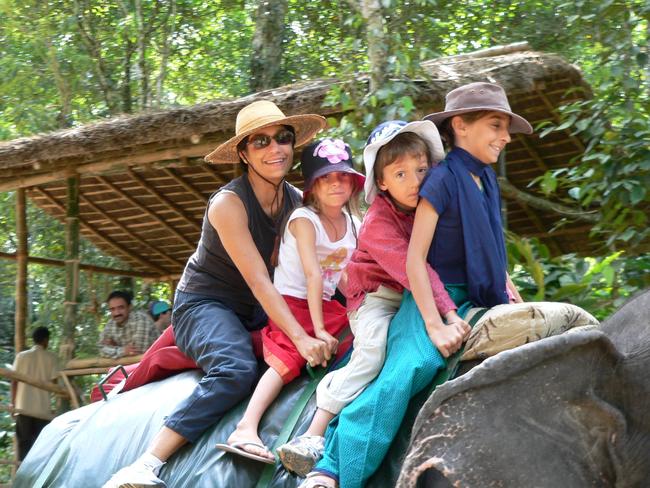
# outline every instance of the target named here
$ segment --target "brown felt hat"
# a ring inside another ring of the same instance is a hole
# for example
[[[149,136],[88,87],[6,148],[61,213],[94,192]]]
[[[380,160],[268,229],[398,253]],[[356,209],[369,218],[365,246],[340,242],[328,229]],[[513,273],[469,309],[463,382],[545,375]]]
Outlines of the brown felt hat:
[[[451,91],[446,96],[445,111],[426,115],[424,120],[430,120],[438,127],[448,118],[466,113],[480,111],[495,111],[507,114],[511,117],[509,132],[531,134],[533,130],[532,126],[522,117],[512,112],[505,92],[501,86],[485,82],[476,82],[461,86]]]
[[[322,129],[326,127],[326,118],[316,114],[310,114],[287,116],[271,101],[260,100],[243,107],[239,112],[236,119],[235,136],[220,145],[205,157],[206,161],[213,163],[239,163],[239,158],[237,146],[243,139],[256,131],[269,126],[278,125],[285,125],[290,126],[294,129],[296,142],[294,146],[300,146],[308,142]]]

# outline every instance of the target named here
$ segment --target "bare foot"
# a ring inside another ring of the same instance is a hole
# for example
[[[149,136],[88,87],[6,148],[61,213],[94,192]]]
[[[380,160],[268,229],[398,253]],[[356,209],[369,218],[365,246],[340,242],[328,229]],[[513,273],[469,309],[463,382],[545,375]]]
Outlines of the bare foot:
[[[265,445],[255,430],[239,427],[228,437],[227,444],[246,452],[252,454],[265,458],[271,461],[275,461],[275,457]]]

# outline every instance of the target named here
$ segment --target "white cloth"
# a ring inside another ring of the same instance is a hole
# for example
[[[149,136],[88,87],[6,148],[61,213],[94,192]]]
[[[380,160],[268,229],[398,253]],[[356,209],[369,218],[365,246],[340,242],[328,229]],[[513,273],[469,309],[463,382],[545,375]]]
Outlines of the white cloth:
[[[307,288],[306,279],[297,247],[297,241],[289,229],[289,223],[298,218],[306,218],[313,224],[316,235],[316,251],[323,280],[323,300],[330,300],[334,294],[342,272],[349,260],[356,246],[355,234],[352,230],[352,225],[356,225],[357,235],[360,224],[359,220],[353,217],[352,221],[346,214],[347,227],[345,235],[335,243],[330,240],[318,216],[313,209],[306,207],[299,207],[293,211],[288,220],[279,249],[278,265],[274,273],[274,285],[281,294],[303,299],[307,299]]]
[[[398,310],[402,299],[402,293],[380,286],[377,291],[367,294],[359,308],[349,314],[350,327],[354,335],[353,350],[349,362],[343,367],[327,374],[319,384],[317,388],[317,406],[336,415],[360,394],[370,382],[374,380],[381,370],[385,359],[388,329],[391,321]]]
[[[39,381],[47,383],[56,379],[59,373],[58,359],[56,355],[39,345],[35,345],[31,349],[18,353],[15,358],[13,366],[14,371]],[[22,382],[18,382],[14,407],[17,413],[51,421],[53,417],[50,404],[50,396],[48,392]]]

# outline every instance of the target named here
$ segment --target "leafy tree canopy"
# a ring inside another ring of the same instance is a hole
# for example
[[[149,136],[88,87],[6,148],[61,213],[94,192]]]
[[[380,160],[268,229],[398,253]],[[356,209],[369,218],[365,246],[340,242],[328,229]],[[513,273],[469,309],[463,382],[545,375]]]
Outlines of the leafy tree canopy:
[[[409,118],[414,110],[413,87],[404,79],[424,76],[418,62],[438,56],[459,54],[496,45],[525,40],[536,50],[556,52],[580,67],[594,91],[593,99],[562,108],[563,122],[538,128],[541,134],[568,128],[585,140],[588,149],[577,166],[549,173],[532,184],[573,206],[598,210],[602,217],[592,232],[607,243],[611,254],[588,261],[574,256],[552,258],[540,242],[510,238],[510,261],[528,297],[580,299],[562,289],[567,279],[584,284],[585,303],[595,296],[594,285],[607,296],[623,296],[650,283],[638,274],[648,260],[615,253],[622,249],[647,247],[650,155],[650,101],[648,48],[650,28],[650,6],[645,0],[488,2],[484,1],[440,2],[434,0],[318,1],[279,0],[271,3],[284,27],[268,42],[278,43],[279,85],[321,77],[353,79],[358,72],[373,72],[371,92],[340,88],[332,90],[326,103],[341,103],[351,110],[333,129],[360,149],[371,127],[388,118]],[[8,139],[78,125],[119,114],[170,107],[247,94],[250,90],[251,68],[263,53],[252,46],[266,14],[258,1],[132,0],[0,0],[0,139]],[[62,270],[30,265],[31,320],[35,323],[61,323]],[[62,227],[30,207],[30,254],[62,258],[64,241]],[[113,278],[86,276],[82,285],[82,299],[95,318],[88,322],[94,327],[101,319],[98,312],[105,290],[115,286]],[[14,248],[13,194],[7,192],[0,197],[0,226],[6,238],[1,250],[11,252]],[[115,262],[85,243],[83,260],[98,264]],[[3,342],[9,345],[12,315],[2,312]],[[11,303],[13,291],[9,278],[1,293],[2,305]],[[13,262],[0,262],[3,277],[12,276]]]

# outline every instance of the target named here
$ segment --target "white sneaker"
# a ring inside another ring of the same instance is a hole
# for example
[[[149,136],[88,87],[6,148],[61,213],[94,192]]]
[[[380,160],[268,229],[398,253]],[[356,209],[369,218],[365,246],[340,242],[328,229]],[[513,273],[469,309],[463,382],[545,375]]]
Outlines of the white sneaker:
[[[277,452],[285,468],[301,477],[305,477],[313,468],[316,463],[322,456],[324,449],[324,437],[320,436],[311,436],[303,435],[293,439],[289,442],[277,448]]]
[[[117,472],[104,484],[102,488],[147,488],[156,487],[165,488],[166,484],[154,474],[152,470],[140,464],[133,464],[121,469]]]

